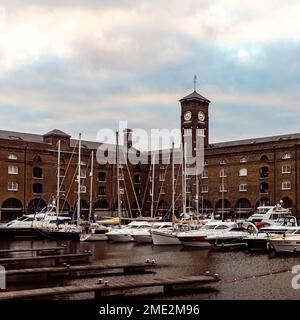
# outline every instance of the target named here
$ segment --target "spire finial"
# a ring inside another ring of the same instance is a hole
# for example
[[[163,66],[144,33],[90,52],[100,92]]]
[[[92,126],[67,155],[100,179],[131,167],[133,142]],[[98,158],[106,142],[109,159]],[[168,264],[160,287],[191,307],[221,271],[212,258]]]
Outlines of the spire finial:
[[[194,91],[196,91],[197,75],[195,74],[193,79],[194,85]]]

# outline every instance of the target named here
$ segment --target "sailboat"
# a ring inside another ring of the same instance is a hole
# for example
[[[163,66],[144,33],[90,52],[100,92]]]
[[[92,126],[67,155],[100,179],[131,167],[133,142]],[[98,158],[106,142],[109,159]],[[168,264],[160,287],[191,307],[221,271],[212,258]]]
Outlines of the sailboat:
[[[78,193],[77,206],[77,218],[76,224],[67,223],[61,224],[58,223],[58,219],[60,215],[59,211],[60,189],[60,140],[58,141],[58,145],[57,182],[56,208],[56,219],[57,223],[51,223],[52,220],[46,219],[41,228],[36,228],[40,234],[47,238],[56,239],[79,240],[81,235],[82,229],[80,225],[80,204],[81,182],[81,134],[80,132],[78,143],[79,144],[78,149],[78,176],[77,180],[78,184],[78,190],[77,195]]]
[[[91,158],[91,162],[90,183],[90,191],[89,212],[88,221],[89,225],[88,232],[84,232],[81,234],[80,241],[85,242],[103,241],[107,241],[108,239],[107,235],[105,234],[111,229],[97,223],[94,223],[90,220],[92,220],[92,214],[93,192],[93,173],[94,151],[92,151]]]

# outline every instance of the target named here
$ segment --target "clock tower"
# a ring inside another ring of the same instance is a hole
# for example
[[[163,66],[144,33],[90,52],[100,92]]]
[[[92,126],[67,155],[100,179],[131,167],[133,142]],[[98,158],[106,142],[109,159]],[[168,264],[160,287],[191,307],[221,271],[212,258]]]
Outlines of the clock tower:
[[[192,135],[193,150],[195,150],[196,144],[196,139],[197,131],[204,135],[204,147],[208,147],[209,141],[209,107],[210,101],[206,98],[201,95],[195,90],[191,93],[180,100],[181,106],[181,126],[182,136],[184,133],[184,129],[190,129],[186,130]]]

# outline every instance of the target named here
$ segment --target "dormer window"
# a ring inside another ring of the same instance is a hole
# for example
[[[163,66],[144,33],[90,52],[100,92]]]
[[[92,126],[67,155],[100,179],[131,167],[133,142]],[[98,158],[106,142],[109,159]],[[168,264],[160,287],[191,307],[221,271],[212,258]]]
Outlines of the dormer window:
[[[285,153],[282,157],[283,160],[286,160],[291,159],[291,154],[289,153]]]
[[[10,154],[8,157],[9,160],[16,160],[19,158],[14,154]]]
[[[240,159],[240,163],[244,163],[248,162],[247,158],[246,157],[243,157]]]

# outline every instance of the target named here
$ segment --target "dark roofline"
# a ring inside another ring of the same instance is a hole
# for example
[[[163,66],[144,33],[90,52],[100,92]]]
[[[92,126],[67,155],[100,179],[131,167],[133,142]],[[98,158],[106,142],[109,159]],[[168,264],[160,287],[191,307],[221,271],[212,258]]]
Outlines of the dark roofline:
[[[204,102],[206,102],[210,103],[211,101],[198,93],[195,89],[192,93],[180,99],[179,102],[187,101],[192,100],[196,100]]]
[[[209,148],[216,148],[235,147],[243,145],[249,145],[265,143],[276,142],[294,140],[300,139],[300,133],[295,133],[293,134],[288,134],[273,136],[262,137],[258,138],[254,138],[239,140],[234,140],[226,142],[215,143],[209,144]]]

